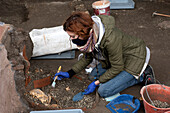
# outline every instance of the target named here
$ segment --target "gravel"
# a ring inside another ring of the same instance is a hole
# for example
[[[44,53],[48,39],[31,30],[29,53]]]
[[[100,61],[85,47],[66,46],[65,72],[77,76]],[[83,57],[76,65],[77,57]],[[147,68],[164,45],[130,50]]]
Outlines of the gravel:
[[[81,100],[77,102],[75,102],[72,100],[74,96],[75,95],[80,92],[87,88],[89,83],[91,83],[92,82],[88,80],[87,77],[82,77],[80,76],[88,76],[86,75],[76,75],[79,77],[81,77],[81,79],[81,80],[73,76],[71,79],[63,79],[59,81],[56,81],[56,86],[53,88],[50,83],[48,86],[46,86],[41,88],[41,89],[46,95],[50,95],[52,98],[51,104],[55,104],[59,105],[55,108],[57,109],[72,108],[92,108],[95,102],[96,96],[95,92],[89,95],[84,95],[84,98]],[[41,79],[48,76],[52,76],[50,77],[52,78],[56,70],[54,71],[52,71],[40,69],[34,66],[32,66],[31,72],[29,72],[30,77],[31,75],[31,79],[32,81],[30,82],[28,87],[31,88],[28,90],[32,90],[33,88],[33,80],[36,80]],[[27,99],[28,100],[36,104],[36,105],[43,104],[35,97],[33,97],[27,92],[25,95]]]
[[[167,102],[163,102],[158,100],[153,100],[153,104],[152,105],[158,108],[170,108],[170,105]],[[153,104],[154,104],[154,105]]]

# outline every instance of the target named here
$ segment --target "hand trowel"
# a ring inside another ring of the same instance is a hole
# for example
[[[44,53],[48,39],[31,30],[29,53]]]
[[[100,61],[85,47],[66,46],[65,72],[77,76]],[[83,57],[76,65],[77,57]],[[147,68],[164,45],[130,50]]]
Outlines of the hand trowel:
[[[80,92],[73,97],[73,101],[76,102],[82,99],[83,99],[84,95],[85,92]]]

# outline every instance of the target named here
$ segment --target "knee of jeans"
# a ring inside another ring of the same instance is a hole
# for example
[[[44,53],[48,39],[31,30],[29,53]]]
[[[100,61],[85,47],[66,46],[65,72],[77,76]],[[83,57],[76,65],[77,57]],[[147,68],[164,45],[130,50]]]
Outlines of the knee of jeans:
[[[93,69],[90,74],[92,76],[96,76],[97,75],[97,71],[94,69]]]
[[[101,86],[98,88],[98,92],[101,97],[107,97],[108,95],[108,91],[106,90],[107,89]]]

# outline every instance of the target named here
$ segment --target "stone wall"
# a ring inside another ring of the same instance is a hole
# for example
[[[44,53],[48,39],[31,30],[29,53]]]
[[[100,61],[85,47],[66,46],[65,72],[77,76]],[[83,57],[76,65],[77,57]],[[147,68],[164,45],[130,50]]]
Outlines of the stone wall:
[[[14,113],[25,112],[29,109],[28,108],[24,102],[23,104],[23,102],[20,95],[17,90],[17,87],[15,81],[16,71],[20,71],[23,72],[24,68],[24,64],[21,63],[16,60],[14,56],[13,58],[13,62],[14,62],[14,59],[17,65],[13,66],[15,65],[8,59],[11,59],[7,50],[7,48],[12,51],[16,49],[14,48],[10,48],[12,47],[11,42],[11,37],[9,34],[9,32],[13,31],[13,27],[5,24],[6,25],[0,25],[0,96],[1,94],[0,101],[0,113]],[[16,52],[16,57],[19,53]],[[24,73],[23,76],[24,78]]]

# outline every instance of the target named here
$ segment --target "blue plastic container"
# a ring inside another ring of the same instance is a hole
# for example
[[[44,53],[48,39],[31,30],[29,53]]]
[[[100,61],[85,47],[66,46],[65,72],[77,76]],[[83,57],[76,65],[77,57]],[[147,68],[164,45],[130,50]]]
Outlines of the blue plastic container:
[[[112,3],[110,5],[110,9],[134,9],[135,5],[135,2],[132,0],[108,0]]]
[[[51,110],[37,111],[32,111],[29,113],[85,113],[80,109],[67,109],[65,110]]]
[[[114,99],[109,103],[105,106],[113,113],[137,113],[138,109],[139,111],[140,105],[140,101],[133,96],[128,94],[123,94],[119,96]]]

